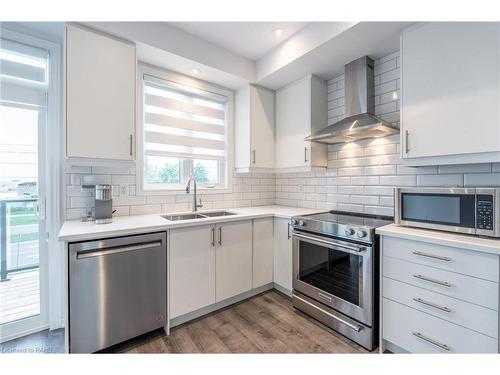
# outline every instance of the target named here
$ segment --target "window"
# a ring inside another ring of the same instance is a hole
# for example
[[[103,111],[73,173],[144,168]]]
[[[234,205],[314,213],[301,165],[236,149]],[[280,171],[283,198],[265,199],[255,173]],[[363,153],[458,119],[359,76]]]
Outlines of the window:
[[[142,72],[141,76],[142,94],[142,156],[142,178],[142,190],[147,191],[179,190],[184,189],[190,177],[194,177],[200,188],[225,189],[228,185],[228,135],[229,131],[228,110],[231,98],[230,92],[219,88],[212,88],[201,82],[165,72],[159,78],[155,75]]]

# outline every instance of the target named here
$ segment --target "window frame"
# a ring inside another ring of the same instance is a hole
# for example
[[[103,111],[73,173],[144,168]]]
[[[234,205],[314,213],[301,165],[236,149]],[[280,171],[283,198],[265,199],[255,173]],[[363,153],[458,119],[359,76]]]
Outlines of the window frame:
[[[209,194],[232,193],[233,189],[234,141],[234,93],[232,90],[182,74],[147,64],[143,62],[138,62],[137,77],[137,106],[136,121],[137,127],[136,148],[137,152],[136,165],[136,176],[137,190],[139,195],[174,195],[185,194],[185,184],[189,178],[189,172],[191,168],[192,159],[182,158],[180,165],[181,183],[169,187],[164,184],[159,184],[157,188],[150,188],[145,182],[146,165],[144,151],[144,76],[147,75],[160,80],[168,81],[176,85],[186,86],[190,88],[195,92],[201,90],[217,95],[221,95],[227,97],[226,161],[219,161],[219,171],[221,179],[223,183],[215,186],[211,185],[197,184],[198,191],[204,194]]]

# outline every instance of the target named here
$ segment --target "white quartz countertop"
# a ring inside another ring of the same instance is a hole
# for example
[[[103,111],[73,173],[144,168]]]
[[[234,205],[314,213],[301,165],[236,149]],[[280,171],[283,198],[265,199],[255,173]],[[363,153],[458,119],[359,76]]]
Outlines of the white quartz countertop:
[[[418,240],[440,245],[455,247],[475,251],[500,255],[500,239],[488,238],[474,236],[462,234],[458,234],[432,230],[413,228],[401,226],[395,224],[391,224],[376,229],[376,234],[387,236],[419,241]]]
[[[262,217],[277,217],[290,219],[293,216],[317,213],[327,211],[323,210],[292,207],[273,205],[275,206],[267,206],[247,207],[215,210],[199,211],[199,213],[214,211],[227,211],[235,213],[236,215],[177,221],[170,221],[160,216],[162,215],[175,214],[175,215],[183,213],[171,213],[143,215],[124,216],[114,217],[112,223],[99,225],[92,222],[82,222],[79,220],[73,220],[67,221],[63,224],[58,236],[59,240],[69,242],[97,239],[124,235],[153,232],[176,228],[209,224]]]

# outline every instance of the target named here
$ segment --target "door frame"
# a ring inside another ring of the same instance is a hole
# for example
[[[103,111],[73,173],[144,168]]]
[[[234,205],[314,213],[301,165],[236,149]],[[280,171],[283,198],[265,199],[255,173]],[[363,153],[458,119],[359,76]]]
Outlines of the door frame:
[[[0,342],[6,341],[46,329],[55,329],[63,326],[64,318],[64,280],[63,245],[57,240],[57,234],[61,224],[61,220],[64,209],[60,199],[64,190],[62,182],[62,158],[61,69],[61,46],[57,43],[31,36],[29,31],[21,33],[0,27],[1,36],[19,43],[25,44],[46,50],[49,55],[49,85],[47,91],[47,103],[45,121],[43,125],[43,134],[38,134],[39,144],[39,179],[43,175],[43,184],[39,184],[39,198],[44,199],[43,206],[45,219],[41,222],[39,235],[42,242],[45,237],[46,241],[39,254],[40,286],[40,315],[34,316],[1,325],[2,336]]]

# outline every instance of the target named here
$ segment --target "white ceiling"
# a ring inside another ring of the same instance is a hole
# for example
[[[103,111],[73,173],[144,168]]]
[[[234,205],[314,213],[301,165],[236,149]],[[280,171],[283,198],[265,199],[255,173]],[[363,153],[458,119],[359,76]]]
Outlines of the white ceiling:
[[[169,22],[169,24],[186,32],[252,60],[257,60],[300,30],[308,23],[306,22]],[[275,29],[282,29],[283,31],[281,38],[277,39],[274,33]]]

